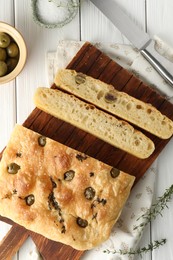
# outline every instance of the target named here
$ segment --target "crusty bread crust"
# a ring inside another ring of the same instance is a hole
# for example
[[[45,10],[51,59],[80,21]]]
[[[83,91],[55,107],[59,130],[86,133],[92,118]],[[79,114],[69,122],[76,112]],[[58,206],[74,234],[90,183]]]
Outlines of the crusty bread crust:
[[[11,219],[30,230],[39,233],[48,238],[57,241],[70,245],[75,248],[81,250],[91,249],[106,240],[109,236],[113,225],[115,224],[128,197],[135,178],[127,174],[86,155],[52,140],[19,125],[16,125],[6,149],[4,150],[2,159],[0,163],[0,214]]]
[[[119,120],[113,116],[110,115],[98,109],[94,106],[86,103],[82,101],[76,97],[68,94],[56,89],[42,88],[37,88],[34,97],[34,101],[36,106],[40,109],[77,127],[83,130],[92,134],[116,147],[129,153],[135,156],[143,159],[149,157],[153,152],[155,148],[153,142],[149,138],[139,131],[136,130],[130,125],[127,122]]]
[[[62,69],[57,72],[55,79],[55,84],[59,87],[99,107],[129,122],[134,124],[159,137],[159,138],[166,139],[171,137],[173,133],[173,122],[169,118],[162,114],[154,107],[151,104],[145,103],[123,92],[118,91],[111,85],[105,83],[99,80],[77,72],[73,70]]]

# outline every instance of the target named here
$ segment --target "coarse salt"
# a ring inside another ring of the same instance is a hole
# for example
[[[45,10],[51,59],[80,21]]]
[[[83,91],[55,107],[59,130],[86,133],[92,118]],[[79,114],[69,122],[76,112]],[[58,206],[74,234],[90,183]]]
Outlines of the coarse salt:
[[[59,1],[39,0],[38,0],[36,5],[37,11],[40,21],[41,21],[44,23],[54,24],[59,23],[64,21],[69,17],[71,13],[69,8],[68,7],[71,3],[72,5],[71,1],[67,0]]]

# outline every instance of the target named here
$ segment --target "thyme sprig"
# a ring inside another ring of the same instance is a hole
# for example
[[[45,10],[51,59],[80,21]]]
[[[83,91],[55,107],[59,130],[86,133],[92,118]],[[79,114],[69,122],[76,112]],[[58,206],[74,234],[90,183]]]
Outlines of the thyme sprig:
[[[131,248],[130,250],[126,250],[120,249],[121,250],[116,250],[110,251],[112,250],[107,249],[103,251],[104,253],[113,254],[128,255],[128,256],[135,255],[139,255],[142,259],[142,254],[147,252],[152,251],[165,244],[167,241],[166,239],[162,239],[160,240],[156,240],[153,242],[152,242],[146,246],[145,247],[141,247],[135,250]]]
[[[165,207],[168,208],[168,207],[167,203],[171,200],[173,193],[173,185],[172,185],[167,189],[166,189],[163,195],[159,197],[158,197],[157,201],[153,204],[152,205],[150,210],[140,216],[137,220],[144,219],[144,221],[137,226],[134,227],[134,230],[140,227],[140,228],[144,229],[144,228],[147,224],[153,220],[159,215],[163,216],[162,215],[162,212]],[[127,256],[134,255],[140,255],[142,258],[142,254],[145,253],[149,252],[147,251],[152,251],[157,248],[165,244],[167,240],[165,238],[160,240],[154,240],[156,241],[152,242],[146,246],[135,249],[130,248],[130,250],[121,249],[112,251],[108,249],[106,249],[102,252],[106,253],[110,254],[110,253],[114,254],[129,255]]]
[[[144,221],[137,226],[134,227],[134,230],[138,229],[140,226],[140,228],[144,228],[147,224],[153,220],[159,215],[163,216],[162,215],[162,211],[166,208],[168,208],[167,202],[168,203],[170,201],[173,194],[173,185],[172,185],[167,189],[165,190],[164,194],[160,197],[158,197],[157,201],[153,204],[152,205],[150,209],[140,216],[137,220],[138,221],[142,218]]]

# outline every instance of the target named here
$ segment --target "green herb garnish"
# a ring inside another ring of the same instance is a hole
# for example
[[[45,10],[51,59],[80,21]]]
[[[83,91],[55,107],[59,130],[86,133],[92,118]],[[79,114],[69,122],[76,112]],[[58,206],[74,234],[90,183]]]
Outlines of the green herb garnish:
[[[114,250],[112,251],[107,249],[103,251],[104,253],[113,254],[128,255],[128,256],[133,255],[139,255],[142,259],[142,254],[147,252],[152,251],[157,248],[165,244],[167,240],[165,239],[161,239],[160,241],[156,240],[157,241],[152,242],[146,246],[144,247],[139,248],[136,250],[131,249],[129,250],[124,250],[122,249],[118,250]]]
[[[162,215],[162,211],[166,208],[164,207],[168,208],[168,207],[167,203],[171,200],[173,192],[173,185],[172,185],[167,189],[166,189],[163,195],[159,197],[158,198],[154,204],[152,204],[151,208],[145,213],[140,216],[137,220],[137,221],[141,219],[141,217],[144,221],[137,226],[134,227],[134,230],[138,229],[139,227],[143,229],[144,229],[145,226],[153,220],[159,215],[163,216]],[[123,249],[117,250],[112,251],[108,249],[107,249],[102,252],[106,253],[110,254],[110,253],[114,254],[127,255],[140,255],[142,258],[142,254],[145,253],[149,252],[147,251],[152,251],[157,248],[165,244],[167,240],[165,238],[163,239],[154,241],[147,245],[148,246],[137,248],[139,249],[133,249],[131,248],[128,250]]]
[[[135,230],[142,227],[144,228],[147,224],[153,220],[159,215],[163,216],[162,215],[162,212],[165,207],[168,208],[168,206],[167,204],[171,199],[173,192],[173,185],[171,185],[164,193],[161,197],[158,197],[157,202],[153,204],[149,210],[138,218],[137,221],[141,219],[141,217],[144,221],[137,226],[134,227],[134,231]]]

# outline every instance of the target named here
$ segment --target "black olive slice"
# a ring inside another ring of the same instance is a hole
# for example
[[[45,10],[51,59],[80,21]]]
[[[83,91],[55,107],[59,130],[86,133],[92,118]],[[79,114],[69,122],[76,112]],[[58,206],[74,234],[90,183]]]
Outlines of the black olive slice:
[[[10,163],[7,167],[7,170],[9,174],[18,174],[16,173],[20,170],[20,166],[18,164],[14,163]]]
[[[88,221],[83,219],[79,217],[78,217],[76,221],[79,226],[83,228],[86,228],[88,225]]]

